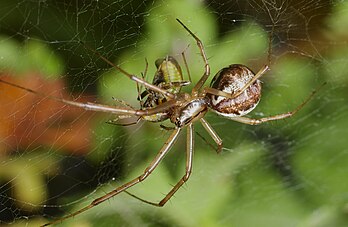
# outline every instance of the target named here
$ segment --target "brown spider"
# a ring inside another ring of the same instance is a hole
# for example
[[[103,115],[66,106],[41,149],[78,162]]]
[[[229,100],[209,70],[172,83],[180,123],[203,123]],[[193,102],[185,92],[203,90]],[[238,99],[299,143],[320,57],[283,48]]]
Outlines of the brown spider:
[[[278,120],[290,117],[300,110],[313,96],[318,90],[313,91],[305,101],[292,111],[272,116],[255,119],[243,117],[256,107],[261,97],[261,83],[259,79],[265,72],[269,70],[269,66],[265,65],[255,74],[247,67],[243,65],[235,64],[222,69],[215,75],[209,87],[203,87],[210,74],[210,67],[201,40],[178,19],[177,20],[189,33],[196,41],[199,48],[201,57],[203,58],[205,70],[203,75],[193,88],[191,94],[180,92],[180,88],[188,84],[187,82],[183,81],[180,67],[176,61],[171,57],[167,57],[155,63],[158,69],[152,84],[145,81],[144,76],[140,78],[127,72],[118,66],[114,64],[94,50],[91,50],[106,62],[138,84],[144,86],[146,91],[139,95],[140,100],[147,96],[146,102],[141,102],[141,109],[135,109],[128,105],[124,107],[111,106],[92,103],[83,103],[71,101],[51,96],[44,96],[69,105],[80,107],[86,110],[111,113],[121,117],[134,116],[140,119],[157,122],[169,119],[174,125],[173,131],[156,156],[141,175],[109,192],[103,196],[92,201],[91,204],[73,213],[51,222],[42,226],[45,226],[60,222],[66,219],[77,215],[117,195],[123,191],[134,197],[149,204],[161,207],[166,204],[169,200],[176,192],[190,177],[192,170],[192,165],[194,146],[194,128],[193,123],[199,120],[217,145],[217,154],[221,151],[223,142],[208,122],[203,118],[209,109],[222,116],[232,120],[246,124],[255,125],[269,121]],[[184,175],[162,200],[157,203],[144,200],[126,191],[128,189],[146,179],[155,169],[175,143],[180,133],[187,126],[186,170]],[[45,95],[40,93],[6,81],[0,80],[0,82],[40,95]],[[187,64],[184,56],[185,66]]]

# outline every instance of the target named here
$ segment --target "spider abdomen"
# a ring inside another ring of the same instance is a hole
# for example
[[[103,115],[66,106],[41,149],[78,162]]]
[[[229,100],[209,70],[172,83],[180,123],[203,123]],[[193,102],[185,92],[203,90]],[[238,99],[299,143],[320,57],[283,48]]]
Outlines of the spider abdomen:
[[[228,98],[223,96],[211,95],[211,108],[218,114],[223,116],[230,117],[242,116],[247,114],[253,110],[257,105],[260,100],[261,96],[261,82],[257,80],[247,88],[241,94],[234,98]],[[240,91],[255,75],[249,68],[243,65],[238,64],[234,64],[220,70],[214,77],[211,83],[211,87],[230,94],[234,94]]]

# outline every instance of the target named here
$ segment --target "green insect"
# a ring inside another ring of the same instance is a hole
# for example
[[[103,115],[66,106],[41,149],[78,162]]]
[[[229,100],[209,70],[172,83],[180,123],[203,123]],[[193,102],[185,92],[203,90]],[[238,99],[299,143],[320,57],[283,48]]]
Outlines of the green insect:
[[[155,61],[155,65],[157,69],[152,82],[152,85],[156,86],[164,90],[173,94],[179,94],[183,86],[188,86],[191,82],[191,78],[189,70],[187,65],[186,58],[183,51],[182,56],[184,61],[188,76],[189,80],[184,80],[182,70],[179,64],[176,59],[172,56],[167,56],[163,58],[160,58]],[[140,110],[149,110],[163,104],[168,101],[167,97],[162,93],[145,87],[145,90],[141,92],[142,88],[137,83],[138,96],[138,100],[140,103]],[[113,119],[108,121],[107,123],[116,125],[127,126],[137,124],[141,120],[152,122],[161,122],[166,120],[170,118],[171,111],[168,109],[162,112],[158,112],[152,115],[146,115],[137,117],[134,121],[131,121],[127,123],[120,123],[120,120],[125,119],[133,117],[129,115],[120,115]],[[145,58],[146,66],[144,72],[142,75],[142,79],[145,80],[147,72],[148,67],[148,63]],[[134,108],[127,103],[121,100],[113,98],[118,102],[127,107]],[[166,128],[162,124],[161,127]]]
[[[152,84],[165,90],[173,94],[178,94],[183,86],[186,86],[190,84],[190,81],[184,81],[182,71],[180,66],[174,57],[170,56],[166,56],[165,58],[156,59],[155,64],[157,68]],[[151,109],[166,102],[167,98],[161,93],[148,89],[147,89],[139,95],[138,100],[140,101],[141,109]],[[147,116],[143,116],[136,121],[138,121],[141,119],[152,122],[160,122],[165,120],[169,118],[169,114],[168,111],[166,111]],[[185,57],[184,59],[186,64]]]

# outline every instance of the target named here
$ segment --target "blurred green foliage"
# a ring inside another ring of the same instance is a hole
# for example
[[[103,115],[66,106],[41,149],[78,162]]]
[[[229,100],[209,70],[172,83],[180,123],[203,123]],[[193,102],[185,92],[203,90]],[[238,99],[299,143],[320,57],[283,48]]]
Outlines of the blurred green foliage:
[[[325,81],[329,82],[310,103],[293,118],[258,126],[246,126],[209,114],[207,118],[224,141],[223,155],[217,155],[197,136],[193,174],[185,186],[179,190],[169,203],[164,208],[154,208],[122,194],[74,218],[63,222],[61,226],[116,226],[253,226],[348,226],[348,158],[346,134],[347,130],[347,95],[348,49],[346,45],[348,34],[346,30],[348,5],[345,1],[336,4],[326,21],[328,29],[319,30],[328,39],[324,43],[335,43],[321,53],[308,57],[297,54],[278,57],[272,63],[271,71],[263,77],[264,89],[262,101],[251,116],[256,117],[272,115],[292,110],[308,96],[310,92]],[[237,63],[249,65],[256,73],[267,60],[268,34],[256,21],[246,20],[235,30],[219,36],[215,17],[209,12],[209,8],[198,1],[177,1],[171,0],[153,6],[145,18],[143,35],[137,40],[135,45],[117,55],[117,63],[127,71],[139,75],[145,68],[145,57],[149,62],[148,81],[156,71],[153,62],[158,58],[170,54],[179,59],[181,52],[185,51],[194,84],[203,73],[204,66],[197,47],[193,39],[174,19],[179,18],[203,41],[213,74],[226,65]],[[69,211],[74,211],[98,197],[142,173],[165,140],[168,133],[161,131],[158,126],[149,124],[128,128],[106,125],[99,121],[94,128],[94,147],[87,157],[91,162],[98,163],[105,159],[114,146],[121,146],[125,153],[121,162],[127,164],[125,177],[101,186],[96,193],[74,206],[69,207]],[[130,190],[136,194],[152,201],[157,201],[163,197],[183,174],[185,167],[184,155],[185,141],[183,135],[167,158],[146,181]],[[98,91],[104,103],[113,104],[112,96],[125,100],[134,106],[138,106],[136,85],[114,70],[109,70],[98,77]],[[48,75],[61,73],[61,64],[51,52],[34,42],[29,48],[33,67],[39,62],[46,66],[41,69]],[[8,38],[8,44],[0,43],[7,63],[0,62],[5,67],[14,67],[21,57],[16,55],[19,48]],[[66,198],[61,198],[62,204],[68,203]],[[202,132],[201,127],[197,125],[196,130]],[[40,60],[39,54],[47,61]]]
[[[62,74],[64,70],[62,60],[53,53],[44,43],[40,43],[40,41],[35,39],[29,40],[23,45],[19,44],[16,40],[10,38],[10,37],[0,36],[0,51],[1,55],[0,62],[0,68],[2,72],[8,72],[14,75],[23,75],[24,73],[33,72],[40,73],[44,78],[49,79],[55,79],[59,78]]]

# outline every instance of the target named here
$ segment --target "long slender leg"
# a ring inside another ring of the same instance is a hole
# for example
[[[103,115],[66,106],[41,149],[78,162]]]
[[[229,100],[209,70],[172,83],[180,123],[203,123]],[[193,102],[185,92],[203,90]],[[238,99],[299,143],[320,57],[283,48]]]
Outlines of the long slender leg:
[[[245,117],[239,117],[229,118],[232,120],[242,123],[252,125],[256,125],[261,124],[265,122],[277,120],[279,120],[283,119],[288,118],[295,114],[297,112],[290,112],[282,114],[257,119]]]
[[[207,121],[203,118],[200,119],[200,120],[203,126],[209,134],[213,139],[217,145],[216,153],[220,153],[223,146],[223,142],[219,136]]]
[[[200,52],[205,64],[205,71],[203,75],[197,83],[192,90],[192,94],[197,95],[199,90],[200,89],[201,89],[204,84],[209,76],[210,74],[210,68],[203,45],[200,39],[178,19],[176,19],[190,34],[196,41],[199,48]]]
[[[311,93],[304,102],[303,102],[297,107],[293,110],[289,112],[272,116],[256,119],[245,117],[233,117],[229,118],[229,119],[246,124],[255,125],[257,125],[265,122],[283,119],[291,117],[304,107],[312,98],[318,91],[321,87],[325,85],[327,83],[323,83],[323,84]]]
[[[99,57],[108,64],[125,75],[132,80],[138,83],[143,85],[149,89],[163,94],[167,97],[171,99],[175,99],[175,95],[150,83],[149,83],[143,79],[129,73],[115,64],[102,55],[97,51],[93,49],[86,45],[87,44],[82,43],[86,49],[90,50],[92,52]]]
[[[238,96],[242,93],[252,84],[263,75],[266,71],[270,70],[271,63],[272,47],[272,43],[274,31],[274,23],[272,20],[273,24],[272,28],[268,41],[268,51],[267,60],[267,64],[262,67],[256,74],[248,83],[244,85],[244,87],[237,92],[238,93],[233,94],[233,98],[234,98]]]
[[[176,128],[174,127],[166,126],[162,124],[160,124],[160,127],[165,130],[168,131],[174,130]]]
[[[180,180],[172,189],[158,204],[158,206],[162,206],[167,202],[170,200],[170,199],[175,193],[189,178],[191,174],[192,170],[193,157],[194,147],[194,128],[192,123],[187,126],[187,137],[186,156],[186,170],[184,175]]]
[[[141,96],[142,92],[141,93],[142,87],[143,86],[141,86],[137,83],[136,82],[137,88],[138,98],[137,98],[139,101],[141,109],[143,106],[143,101]],[[144,73],[140,74],[142,75],[142,79],[146,81],[146,77],[148,68],[148,62],[146,58],[145,59],[145,66]]]
[[[195,131],[196,135],[202,139],[212,150],[216,150],[216,149],[213,144],[212,144],[201,134],[197,131]]]
[[[186,58],[184,51],[181,53],[183,58],[184,63],[188,76],[190,83],[192,83],[191,75],[189,69]]]
[[[123,191],[134,198],[151,205],[161,207],[165,205],[175,193],[189,178],[192,171],[193,154],[194,150],[194,133],[193,135],[194,129],[192,124],[188,125],[187,132],[187,137],[186,158],[186,169],[185,174],[180,180],[164,198],[159,202],[158,203],[149,201],[141,198],[127,191]]]
[[[106,123],[109,124],[120,126],[128,126],[135,125],[139,123],[141,119],[141,117],[139,117],[135,120],[130,122],[124,123],[117,123],[118,119],[119,120],[118,118],[107,121]]]
[[[272,29],[268,40],[268,47],[267,64],[262,67],[256,74],[248,83],[244,85],[244,87],[237,92],[233,94],[226,93],[213,88],[207,87],[209,88],[205,88],[204,92],[229,98],[233,99],[241,94],[252,84],[263,75],[264,75],[264,73],[270,69],[271,62],[272,48],[272,43],[274,31],[274,21],[272,21],[273,23]]]
[[[122,105],[131,109],[133,109],[133,107],[129,104],[123,100],[118,99],[114,97],[111,98],[116,102],[121,104]]]
[[[237,92],[233,94],[232,93],[232,98],[234,98],[238,96],[242,93],[252,84],[263,75],[264,75],[265,72],[269,70],[269,66],[268,65],[264,65],[256,74],[249,82],[244,85],[244,87]]]
[[[133,186],[144,180],[151,174],[171,148],[174,144],[181,130],[181,128],[176,128],[169,138],[167,140],[157,155],[150,164],[145,170],[144,173],[132,180],[118,187],[114,190],[108,193],[101,197],[96,199],[89,205],[73,213],[59,219],[43,225],[43,226],[47,226],[49,225],[58,223],[64,220],[75,216],[85,211],[90,209],[107,200],[111,198]]]
[[[131,121],[133,122],[122,123],[118,123],[119,120],[131,117],[130,115],[119,115],[115,117],[117,118],[111,119],[113,120],[108,120],[106,123],[114,125],[123,126],[129,126],[134,125],[140,122],[141,118],[142,117],[137,117],[136,120]],[[114,97],[112,97],[115,101],[131,109],[133,109],[133,107],[131,105],[124,101],[116,98]],[[138,87],[138,84],[137,85]]]
[[[44,94],[22,86],[9,82],[0,79],[0,82],[9,85],[26,91],[42,97],[44,98],[48,98],[68,105],[77,107],[92,111],[98,112],[102,112],[111,113],[119,115],[126,115],[143,116],[147,116],[166,111],[168,109],[174,106],[175,106],[175,100],[170,100],[154,108],[143,110],[138,110],[129,108],[125,108],[105,105],[93,103],[85,103],[72,101]]]
[[[266,71],[270,70],[271,63],[272,47],[272,43],[274,31],[274,21],[273,24],[271,32],[269,36],[268,43],[268,49],[267,60],[267,64],[262,67],[252,79],[252,80],[249,81],[239,92],[235,93],[234,97],[236,97],[238,96],[246,89],[265,73]]]
[[[197,134],[198,138],[199,137],[209,146],[214,150],[218,151],[216,150],[218,149],[213,146],[215,145],[213,145],[202,135],[197,131],[194,132]],[[169,127],[161,124],[160,127],[163,129],[168,131],[173,130],[176,128],[174,127]],[[216,134],[218,138],[220,137]]]

